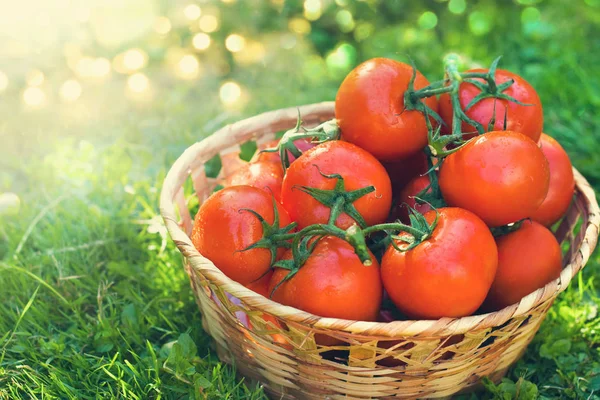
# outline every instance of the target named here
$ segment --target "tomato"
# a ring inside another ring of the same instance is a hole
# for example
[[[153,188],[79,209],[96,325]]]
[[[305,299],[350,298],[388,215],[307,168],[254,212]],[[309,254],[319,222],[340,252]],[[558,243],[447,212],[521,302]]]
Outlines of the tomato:
[[[279,144],[279,139],[275,139],[258,146],[257,152],[254,155],[250,162],[264,161],[268,161],[275,162],[281,165],[281,159],[278,152],[259,152],[262,150],[271,148],[275,148]],[[294,142],[297,148],[302,152],[304,152],[309,149],[317,145],[307,140],[298,140]],[[297,158],[288,151],[288,155],[290,163],[294,161]]]
[[[274,218],[273,199],[271,195],[262,190],[248,186],[231,186],[223,189],[211,195],[201,206],[196,216],[191,239],[196,248],[202,255],[210,260],[228,277],[242,284],[249,284],[262,276],[271,267],[271,254],[268,249],[260,248],[242,251],[259,240],[263,237],[263,227],[257,217],[244,209],[251,209],[263,217],[268,224],[273,224]],[[286,211],[280,204],[276,204],[279,215],[279,226],[284,227],[290,223],[290,219]]]
[[[473,139],[459,150],[447,157],[440,168],[439,183],[444,198],[448,205],[464,208],[473,212],[486,222],[490,226],[495,227],[511,223],[530,216],[543,202],[549,188],[549,169],[548,162],[538,145],[529,138],[519,133],[507,131],[494,131]]]
[[[415,178],[408,183],[400,193],[396,206],[393,209],[391,214],[394,219],[399,219],[405,223],[409,223],[409,207],[414,209],[423,214],[431,209],[430,205],[426,203],[423,204],[417,203],[414,197],[421,193],[423,190],[427,189],[430,184],[430,179],[428,175],[423,175]]]
[[[493,116],[495,115],[495,121],[492,130],[504,130],[504,120],[506,114],[506,130],[520,132],[537,142],[541,134],[543,126],[543,111],[541,101],[534,88],[520,76],[506,70],[496,69],[495,80],[499,85],[512,79],[514,83],[502,93],[507,95],[527,105],[520,105],[514,102],[503,99],[487,98],[480,101],[465,112],[468,117],[481,124],[486,131]],[[452,127],[453,115],[450,94],[445,93],[440,96],[439,103],[439,114],[447,125],[443,128],[447,134]],[[474,85],[464,81],[459,88],[459,100],[462,110],[482,91]],[[462,121],[461,132],[474,132],[470,135],[465,135],[465,139],[472,137],[477,133],[475,127]],[[488,69],[472,69],[464,73],[487,73]],[[484,82],[484,79],[476,78],[475,81]]]
[[[272,278],[273,272],[269,271],[260,278],[249,283],[244,285],[249,289],[265,297],[269,297],[269,293],[268,289],[271,278]]]
[[[437,224],[430,236],[411,250],[401,252],[390,246],[382,258],[381,267],[382,278],[385,289],[398,309],[410,318],[421,319],[435,319],[445,317],[461,317],[470,315],[480,307],[486,296],[494,279],[498,261],[497,249],[492,235],[485,223],[474,214],[466,210],[458,208],[439,208]],[[436,211],[429,211],[424,216],[430,224],[436,217]]]
[[[541,205],[531,216],[532,219],[546,226],[551,226],[561,218],[566,212],[572,200],[575,184],[572,167],[568,154],[556,140],[546,134],[542,134],[540,141],[542,151],[548,160],[550,172],[550,180],[548,193],[545,199]]]
[[[392,183],[393,194],[399,193],[411,180],[428,171],[427,156],[422,152],[418,152],[406,158],[394,161],[390,161],[382,163],[386,169]]]
[[[281,193],[281,187],[284,174],[283,169],[280,163],[264,161],[258,161],[256,162],[247,164],[238,169],[226,178],[225,186],[230,186],[247,185],[262,189],[273,195],[277,201],[280,201]]]
[[[498,269],[493,283],[483,308],[489,311],[495,311],[516,303],[525,296],[559,277],[562,267],[560,246],[551,231],[537,222],[526,220],[518,230],[496,238],[498,250]]]
[[[339,88],[335,102],[335,115],[342,133],[342,138],[366,150],[382,161],[392,161],[410,156],[418,152],[427,145],[427,127],[424,115],[416,110],[404,110],[404,95],[409,86],[413,70],[410,65],[385,58],[374,58],[359,65],[347,75]],[[418,70],[413,88],[418,89],[428,86],[429,82]],[[423,100],[432,110],[437,111],[437,101],[434,96]]]
[[[364,195],[353,202],[354,207],[362,216],[368,225],[384,222],[389,213],[391,205],[391,185],[389,177],[380,162],[370,154],[357,146],[347,142],[339,141],[330,141],[319,145],[307,151],[293,163],[289,167],[283,181],[281,199],[291,218],[298,223],[299,228],[318,223],[327,223],[330,216],[330,208],[321,203],[310,195],[301,191],[299,186],[328,190],[333,190],[338,179],[325,177],[321,174],[338,174],[343,177],[346,191],[351,191],[371,186],[375,186],[375,191]],[[356,223],[349,215],[342,213],[337,219],[335,223],[338,227],[345,229]]]
[[[356,254],[352,246],[342,239],[328,236],[320,240],[313,252],[305,263],[292,278],[276,287],[290,271],[276,267],[268,290],[273,291],[272,299],[282,304],[294,307],[318,316],[361,321],[376,321],[382,300],[382,287],[379,264],[371,253],[372,265],[368,266],[363,265]],[[281,259],[292,259],[291,251],[287,251]]]

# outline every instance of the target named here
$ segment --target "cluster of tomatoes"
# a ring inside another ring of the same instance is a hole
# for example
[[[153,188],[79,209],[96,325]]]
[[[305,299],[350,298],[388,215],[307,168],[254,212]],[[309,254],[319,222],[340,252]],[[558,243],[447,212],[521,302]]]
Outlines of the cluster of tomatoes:
[[[516,74],[496,68],[497,60],[488,68],[458,72],[456,59],[447,59],[444,80],[431,83],[411,65],[377,57],[358,65],[342,82],[335,101],[335,119],[308,130],[300,124],[261,149],[252,160],[227,178],[223,188],[204,201],[196,216],[192,239],[198,250],[230,278],[271,299],[320,316],[363,321],[386,321],[397,318],[430,319],[467,316],[477,312],[497,310],[512,304],[559,276],[562,267],[561,249],[550,228],[563,217],[574,195],[574,179],[570,160],[560,144],[543,132],[542,103],[533,87]]]

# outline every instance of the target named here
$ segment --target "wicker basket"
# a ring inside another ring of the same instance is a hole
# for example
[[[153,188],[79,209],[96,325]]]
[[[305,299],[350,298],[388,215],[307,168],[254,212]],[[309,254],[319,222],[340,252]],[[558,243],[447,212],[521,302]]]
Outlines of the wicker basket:
[[[455,319],[400,321],[385,323],[343,320],[320,317],[270,301],[228,278],[194,248],[189,236],[192,230],[191,207],[207,198],[219,182],[243,162],[239,158],[240,144],[255,140],[259,144],[272,139],[275,133],[294,126],[297,116],[297,107],[265,113],[227,126],[186,150],[169,171],[162,190],[160,208],[170,235],[185,258],[184,264],[203,317],[203,327],[215,340],[218,355],[222,361],[235,364],[243,376],[260,381],[273,398],[298,399],[350,398],[363,399],[396,397],[401,398],[441,398],[476,389],[485,375],[497,382],[522,354],[537,331],[553,301],[587,262],[597,242],[599,219],[598,207],[593,190],[582,175],[575,170],[576,195],[568,213],[555,233],[564,248],[564,268],[559,278],[525,297],[521,301],[498,312]],[[333,103],[329,102],[299,107],[306,125],[317,124],[333,117]],[[205,162],[219,155],[223,164],[217,178],[208,178],[205,172]],[[342,340],[344,345],[322,346],[315,344],[315,334],[326,335]]]

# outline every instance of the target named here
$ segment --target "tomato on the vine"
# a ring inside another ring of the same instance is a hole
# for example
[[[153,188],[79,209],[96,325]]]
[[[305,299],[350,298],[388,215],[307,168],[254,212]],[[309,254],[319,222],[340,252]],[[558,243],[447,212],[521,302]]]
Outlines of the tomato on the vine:
[[[338,180],[334,177],[336,173],[343,178],[345,191],[349,192],[373,186],[375,190],[360,197],[351,203],[356,210],[368,225],[384,222],[389,213],[391,205],[391,186],[390,179],[381,163],[374,157],[366,151],[351,143],[340,141],[330,141],[319,145],[307,151],[289,166],[283,181],[281,199],[291,218],[298,223],[299,229],[314,224],[324,224],[328,222],[332,209],[302,190],[303,187],[319,190],[333,191]],[[358,221],[343,211],[334,222],[336,226],[345,229],[358,222]],[[339,193],[330,198],[332,202],[339,198]]]
[[[285,209],[278,203],[274,201],[272,196],[265,191],[249,186],[232,186],[223,189],[211,195],[207,200],[203,202],[196,216],[191,238],[194,245],[202,255],[210,260],[228,277],[242,284],[248,284],[259,278],[268,271],[271,266],[271,253],[269,249],[261,248],[245,249],[262,239],[264,234],[263,226],[257,216],[248,210],[256,212],[269,224],[274,224],[275,217],[274,208],[275,204],[279,217],[279,228],[289,225],[290,219]],[[283,249],[278,249],[279,256],[283,253]]]
[[[244,165],[226,178],[225,186],[230,186],[249,185],[266,191],[273,194],[276,200],[280,202],[282,181],[284,175],[281,163],[265,161],[258,161]]]
[[[519,133],[507,131],[494,131],[473,139],[463,147],[445,159],[440,169],[439,184],[444,198],[448,205],[464,208],[476,214],[490,226],[495,227],[511,223],[530,216],[544,202],[549,186],[549,171],[548,162],[538,145],[528,137]]]
[[[278,163],[281,166],[281,160],[280,156],[278,152],[267,152],[262,150],[275,148],[279,144],[279,139],[274,139],[258,146],[257,152],[254,155],[250,162],[267,161]],[[317,145],[308,140],[304,139],[294,141],[295,146],[302,152],[304,152],[309,149]],[[294,161],[296,158],[288,149],[288,155],[290,163]]]
[[[504,122],[506,117],[506,130],[520,132],[537,142],[542,132],[543,124],[543,111],[541,101],[535,89],[524,79],[518,75],[505,70],[497,69],[495,75],[495,79],[497,86],[512,80],[513,84],[502,93],[515,99],[524,104],[522,105],[510,100],[490,97],[481,100],[465,111],[466,116],[483,125],[484,130],[488,131],[488,126],[493,119],[495,120],[491,130],[504,130]],[[450,94],[444,92],[439,98],[439,113],[446,125],[443,129],[448,133],[453,120],[453,111]],[[481,91],[478,87],[464,80],[459,86],[459,96],[460,106],[464,110]],[[464,136],[468,138],[474,136],[477,131],[473,126],[463,121],[461,131],[472,134]],[[489,69],[473,69],[464,73],[488,73]],[[485,84],[485,79],[477,78],[471,79]]]
[[[382,258],[381,267],[382,278],[385,289],[398,309],[410,318],[423,319],[435,319],[443,317],[463,317],[471,314],[481,306],[494,279],[498,261],[497,249],[492,234],[483,221],[474,214],[466,210],[458,208],[439,208],[437,212],[437,222],[430,236],[413,248],[402,252],[390,246]],[[432,210],[423,215],[430,224],[436,219],[436,211]],[[402,243],[398,241],[398,246],[403,247]]]
[[[427,172],[428,168],[427,158],[424,152],[418,152],[405,158],[394,161],[382,162],[390,178],[394,195],[400,192],[409,182],[425,172]]]
[[[572,200],[575,186],[574,176],[571,163],[568,155],[559,143],[553,138],[543,133],[540,140],[541,149],[548,161],[550,172],[550,180],[548,193],[544,201],[531,216],[532,219],[546,226],[550,226],[559,220],[566,212]]]
[[[410,181],[401,191],[396,204],[393,208],[391,213],[392,219],[399,219],[405,223],[409,223],[409,210],[410,208],[414,209],[420,213],[423,214],[432,209],[428,203],[418,203],[414,197],[418,195],[430,186],[430,179],[429,175],[422,175],[424,176],[419,176]]]
[[[558,278],[562,270],[561,251],[560,246],[551,231],[542,225],[534,221],[524,220],[520,229],[501,236],[496,239],[498,250],[498,267],[495,278],[483,307],[486,311],[495,311],[516,303],[522,298],[545,285],[553,280]]]
[[[269,289],[272,294],[272,299],[282,304],[291,306],[322,317],[328,317],[352,320],[375,321],[378,315],[382,299],[382,287],[379,264],[371,253],[372,265],[368,266],[363,265],[350,244],[343,240],[335,237],[328,236],[319,240],[312,253],[294,276],[285,282],[280,283],[290,271],[282,268],[276,268],[272,277]],[[293,258],[290,250],[283,255],[282,260]]]
[[[392,161],[410,156],[418,152],[427,145],[427,126],[423,113],[415,110],[405,110],[404,95],[407,90],[414,70],[410,65],[386,58],[374,58],[359,65],[347,75],[339,88],[335,102],[335,115],[342,133],[342,139],[355,144],[368,151],[380,160]],[[430,83],[418,70],[413,89],[421,89]],[[423,100],[433,111],[437,111],[437,100],[434,96]]]

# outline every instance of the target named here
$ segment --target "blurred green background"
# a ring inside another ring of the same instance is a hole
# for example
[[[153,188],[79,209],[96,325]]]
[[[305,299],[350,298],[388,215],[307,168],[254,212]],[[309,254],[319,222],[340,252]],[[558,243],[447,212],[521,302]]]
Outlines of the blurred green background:
[[[362,60],[377,56],[406,60],[410,55],[430,81],[442,78],[442,58],[451,51],[462,55],[465,67],[488,64],[502,54],[501,67],[522,75],[537,89],[544,106],[545,132],[555,136],[569,152],[576,167],[600,190],[600,117],[596,110],[600,104],[600,0],[537,0],[497,1],[451,0],[305,0],[152,1],[144,0],[25,0],[3,3],[0,18],[0,288],[4,304],[0,311],[0,399],[191,398],[264,398],[261,386],[239,379],[232,368],[219,363],[206,336],[175,246],[170,242],[158,212],[158,195],[167,169],[184,149],[227,123],[268,110],[333,99],[343,76]],[[487,391],[472,398],[600,398],[600,323],[595,275],[599,271],[597,255],[557,301],[528,351],[500,386],[488,385]]]

